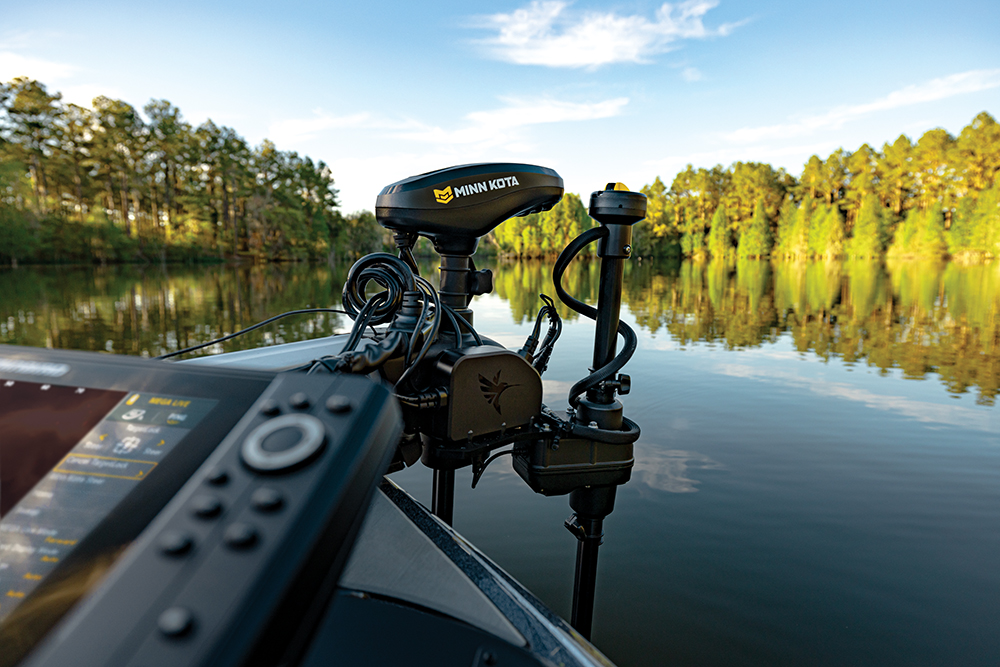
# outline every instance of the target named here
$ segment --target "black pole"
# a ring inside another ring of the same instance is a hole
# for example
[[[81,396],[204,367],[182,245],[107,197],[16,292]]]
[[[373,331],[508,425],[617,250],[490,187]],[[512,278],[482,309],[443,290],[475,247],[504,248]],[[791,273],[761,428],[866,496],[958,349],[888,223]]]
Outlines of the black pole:
[[[607,229],[598,249],[601,265],[593,363],[594,370],[602,368],[612,361],[616,355],[625,262],[631,255],[632,226],[645,216],[646,202],[644,194],[628,192],[621,184],[610,183],[604,191],[594,192],[591,196],[589,211],[591,216]],[[570,506],[576,512],[565,524],[578,539],[571,624],[586,638],[590,639],[594,613],[599,548],[603,541],[603,521],[613,510],[617,486],[585,486],[570,492]],[[580,401],[574,419],[585,424],[595,423],[600,429],[617,430],[622,427],[622,404],[615,399],[616,388],[610,383],[603,383],[588,391],[587,398]]]
[[[455,481],[455,471],[434,469],[433,474],[432,513],[448,525],[453,525]]]
[[[589,641],[591,634],[595,602],[598,558],[598,550],[603,541],[603,518],[589,519],[577,517],[576,522],[579,527],[578,542],[571,622],[572,626]]]
[[[603,486],[601,487],[585,487],[572,491],[570,495],[570,506],[576,512],[566,522],[566,527],[577,537],[578,541],[571,623],[585,638],[590,639],[595,601],[599,547],[603,542],[603,519],[613,511],[617,486]]]
[[[602,256],[601,260],[599,290],[593,361],[593,366],[596,370],[606,365],[614,358],[617,351],[618,333],[623,284],[624,258],[609,256]],[[594,388],[587,397],[596,403],[610,404],[615,401],[614,390]]]

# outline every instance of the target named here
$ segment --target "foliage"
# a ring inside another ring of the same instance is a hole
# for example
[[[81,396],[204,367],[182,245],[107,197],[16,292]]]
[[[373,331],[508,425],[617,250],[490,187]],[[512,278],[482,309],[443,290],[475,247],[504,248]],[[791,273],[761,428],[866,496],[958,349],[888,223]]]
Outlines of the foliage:
[[[123,101],[99,96],[89,109],[67,103],[36,80],[18,78],[0,86],[0,263],[68,261],[107,262],[242,256],[265,260],[312,259],[384,248],[389,241],[370,213],[340,214],[332,172],[323,162],[280,150],[268,140],[253,148],[234,130],[208,121],[194,128],[168,100],[152,100],[140,111]],[[938,127],[923,134],[916,143],[903,134],[877,151],[866,143],[852,153],[839,148],[826,157],[811,155],[798,178],[764,163],[742,162],[705,168],[686,167],[667,185],[659,177],[641,190],[647,197],[647,218],[632,230],[635,256],[728,256],[734,246],[741,257],[873,257],[879,255],[937,257],[948,254],[967,260],[989,259],[1000,253],[996,182],[1000,166],[1000,124],[983,111],[956,138]],[[552,210],[505,221],[485,241],[484,248],[519,257],[555,256],[573,238],[593,224],[579,196],[567,193]]]
[[[579,196],[572,193],[566,193],[551,210],[510,219],[500,225],[492,234],[492,242],[501,254],[522,257],[536,257],[555,256],[573,239],[593,224]]]
[[[737,253],[740,258],[759,258],[767,256],[770,251],[772,241],[769,221],[765,210],[763,201],[757,203],[753,217],[747,229],[740,239]]]
[[[94,99],[92,109],[63,103],[59,93],[49,93],[43,84],[24,77],[0,86],[0,238],[4,243],[0,261],[117,261],[154,258],[183,259],[203,256],[242,255],[265,259],[299,259],[321,257],[347,244],[338,242],[341,235],[349,235],[337,210],[337,192],[328,166],[292,152],[279,151],[269,140],[254,148],[230,128],[215,125],[211,120],[193,128],[167,100],[151,100],[141,112],[123,101],[101,96]]]
[[[724,205],[720,205],[712,216],[710,231],[707,244],[707,249],[713,258],[718,259],[725,259],[731,254],[733,249],[730,224]]]
[[[875,257],[886,251],[899,256],[937,257],[947,253],[967,259],[987,259],[998,255],[1000,236],[993,191],[1000,167],[1000,124],[983,111],[956,138],[939,128],[928,131],[914,144],[905,134],[875,150],[866,143],[852,153],[838,149],[825,158],[811,155],[797,179],[764,163],[742,162],[705,169],[687,165],[667,189],[659,178],[642,190],[648,196],[650,216],[637,230],[643,240],[643,254],[664,255],[675,249],[692,256],[701,251],[697,235],[707,229],[707,249],[714,257],[713,240],[725,232],[714,225],[715,212],[725,206],[727,226],[737,241],[740,256],[821,257]],[[762,204],[773,246],[768,248],[760,228],[750,229],[760,219],[756,214],[758,204]],[[749,233],[749,241],[740,238]]]

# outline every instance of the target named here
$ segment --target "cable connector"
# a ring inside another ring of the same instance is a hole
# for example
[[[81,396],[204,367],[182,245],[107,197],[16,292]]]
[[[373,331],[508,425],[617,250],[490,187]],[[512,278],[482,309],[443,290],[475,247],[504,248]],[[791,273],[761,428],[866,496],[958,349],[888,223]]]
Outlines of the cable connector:
[[[402,405],[417,409],[432,409],[440,407],[446,407],[448,404],[448,395],[447,390],[443,387],[439,387],[414,396],[400,395],[397,394],[396,397]]]

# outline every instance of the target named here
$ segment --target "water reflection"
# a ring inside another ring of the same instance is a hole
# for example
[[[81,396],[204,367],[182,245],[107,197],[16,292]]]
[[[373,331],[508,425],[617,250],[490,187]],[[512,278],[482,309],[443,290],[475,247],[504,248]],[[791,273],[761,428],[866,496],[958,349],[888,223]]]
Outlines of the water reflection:
[[[655,337],[663,333],[682,346],[704,342],[730,349],[758,347],[788,335],[798,352],[870,365],[883,373],[898,367],[906,378],[922,379],[936,373],[953,394],[975,390],[979,404],[993,405],[1000,385],[998,305],[1000,301],[1000,274],[997,263],[972,266],[926,262],[763,262],[713,263],[633,261],[626,268],[624,304],[640,326]],[[289,309],[337,304],[347,266],[270,265],[266,266],[55,268],[32,268],[0,271],[0,342],[152,355],[213,339]],[[539,262],[505,262],[494,266],[496,291],[509,308],[514,324],[531,322],[539,308],[538,292],[553,294],[550,265]],[[209,352],[309,338],[346,329],[350,322],[337,315],[292,318]],[[596,301],[599,263],[580,259],[566,273],[568,291],[589,302]],[[579,317],[560,304],[560,312],[570,323]],[[422,269],[427,276],[435,273],[429,266]]]
[[[0,343],[105,351],[150,356],[213,339],[248,326],[277,313],[291,309],[339,303],[339,290],[345,271],[324,267],[280,266],[273,265],[261,267],[181,267],[29,268],[0,272]],[[290,318],[271,328],[253,332],[241,339],[218,347],[212,352],[304,339],[344,330],[350,322],[339,315],[322,314]]]
[[[638,444],[635,458],[636,462],[632,474],[632,483],[638,482],[651,489],[673,493],[690,493],[698,491],[697,486],[700,482],[689,477],[692,470],[716,470],[724,468],[721,464],[702,454],[685,450],[661,449],[643,443]]]

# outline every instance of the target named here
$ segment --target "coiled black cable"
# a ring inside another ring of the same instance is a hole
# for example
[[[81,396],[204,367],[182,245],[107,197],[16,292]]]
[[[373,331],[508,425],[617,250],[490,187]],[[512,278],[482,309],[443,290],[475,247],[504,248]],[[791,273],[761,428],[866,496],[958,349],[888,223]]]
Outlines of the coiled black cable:
[[[562,284],[562,277],[571,262],[581,250],[591,243],[607,236],[609,232],[605,226],[588,229],[575,239],[561,252],[553,268],[553,280],[556,291],[561,301],[578,313],[596,321],[598,313],[596,309],[576,299],[567,293]],[[624,339],[622,350],[607,364],[576,383],[570,388],[568,401],[575,409],[579,404],[581,395],[614,376],[631,358],[637,347],[637,336],[631,328],[623,322],[619,321],[617,331]]]
[[[373,281],[385,289],[385,298],[373,311],[370,323],[375,325],[389,322],[401,305],[404,292],[417,290],[412,269],[402,259],[387,253],[373,253],[362,258],[351,267],[344,285],[342,297],[344,307],[354,320],[369,301],[365,294],[365,290],[369,282]]]

